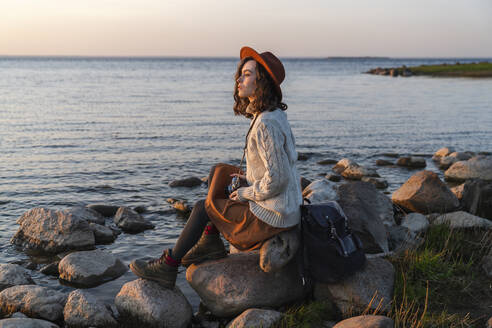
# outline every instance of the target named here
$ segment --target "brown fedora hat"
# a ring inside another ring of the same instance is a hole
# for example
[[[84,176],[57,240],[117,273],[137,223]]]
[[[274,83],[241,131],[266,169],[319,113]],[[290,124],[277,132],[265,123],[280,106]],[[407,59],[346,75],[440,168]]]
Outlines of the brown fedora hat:
[[[285,77],[285,72],[284,67],[280,60],[276,56],[270,52],[264,52],[260,54],[252,48],[246,46],[241,48],[240,53],[240,58],[241,60],[248,57],[252,57],[253,59],[264,67],[272,78],[279,96],[279,101],[283,100],[282,99],[282,94],[280,86]]]

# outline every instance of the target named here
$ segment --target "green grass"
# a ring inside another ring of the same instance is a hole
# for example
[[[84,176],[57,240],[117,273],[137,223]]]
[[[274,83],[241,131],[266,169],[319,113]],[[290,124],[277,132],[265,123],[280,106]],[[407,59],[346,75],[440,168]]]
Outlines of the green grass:
[[[435,65],[424,65],[412,67],[406,68],[411,71],[415,75],[428,75],[432,76],[453,77],[492,77],[492,63],[488,62],[482,62],[480,63],[458,64],[451,65],[447,64]],[[398,68],[399,72],[403,70],[402,68]]]

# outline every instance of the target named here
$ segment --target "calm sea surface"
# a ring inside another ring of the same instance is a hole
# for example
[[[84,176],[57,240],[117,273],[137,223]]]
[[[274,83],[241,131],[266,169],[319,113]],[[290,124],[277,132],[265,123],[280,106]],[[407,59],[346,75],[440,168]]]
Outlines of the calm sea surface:
[[[142,58],[34,58],[0,57],[0,263],[34,260],[12,246],[9,241],[18,228],[16,220],[24,211],[40,206],[59,209],[81,204],[98,203],[146,207],[144,216],[156,225],[155,229],[134,235],[121,234],[114,244],[97,247],[109,250],[127,263],[136,257],[159,256],[163,248],[172,246],[186,221],[169,212],[168,197],[185,199],[192,203],[206,195],[205,187],[171,189],[167,184],[174,179],[206,175],[211,165],[218,162],[238,163],[249,121],[232,113],[232,88],[237,59]],[[453,146],[460,151],[492,151],[492,79],[438,78],[419,77],[397,78],[360,74],[372,68],[439,63],[470,62],[474,59],[285,59],[287,77],[283,84],[284,100],[289,106],[288,115],[296,138],[298,152],[312,153],[309,160],[297,163],[301,174],[313,180],[331,169],[315,163],[321,159],[350,157],[361,164],[372,166],[382,153],[415,154],[426,155],[428,169],[439,172],[429,157],[442,146]],[[100,298],[110,303],[123,284],[136,278],[129,270],[123,277],[90,290]],[[393,167],[377,169],[380,175],[389,181],[389,192],[394,191],[416,171]],[[74,288],[61,285],[58,280],[33,271],[35,283],[67,291]],[[196,310],[199,301],[181,273],[178,283]]]

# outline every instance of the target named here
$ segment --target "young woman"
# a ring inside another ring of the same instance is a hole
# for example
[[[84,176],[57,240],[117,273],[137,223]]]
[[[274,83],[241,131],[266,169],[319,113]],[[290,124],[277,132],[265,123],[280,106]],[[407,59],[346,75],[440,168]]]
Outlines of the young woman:
[[[219,164],[213,167],[209,176],[209,190],[206,200],[198,201],[195,205],[189,219],[173,249],[165,250],[161,257],[150,261],[136,260],[130,264],[131,270],[139,277],[156,281],[161,285],[168,288],[174,287],[179,264],[186,266],[206,260],[225,257],[227,253],[220,237],[219,232],[235,247],[242,251],[258,249],[264,241],[283,231],[295,227],[300,221],[300,207],[302,200],[300,177],[296,168],[297,153],[295,149],[295,141],[285,112],[287,105],[282,102],[282,94],[280,86],[285,76],[284,68],[280,60],[270,52],[258,53],[250,47],[243,47],[240,52],[240,61],[236,74],[234,93],[234,113],[252,119],[246,140],[245,156],[246,160],[246,175],[236,167],[225,164]],[[241,187],[227,195],[226,189],[235,175],[241,180]]]

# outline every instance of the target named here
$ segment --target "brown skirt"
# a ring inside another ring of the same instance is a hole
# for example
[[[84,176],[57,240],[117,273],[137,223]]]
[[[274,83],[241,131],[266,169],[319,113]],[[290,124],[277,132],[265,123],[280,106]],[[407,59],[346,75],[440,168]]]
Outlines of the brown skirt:
[[[248,202],[234,201],[226,197],[225,192],[226,186],[230,184],[231,180],[230,174],[240,172],[239,168],[231,165],[221,163],[216,165],[211,181],[209,181],[209,191],[205,203],[205,209],[211,221],[228,241],[236,248],[241,251],[247,251],[259,249],[264,241],[283,231],[291,229],[292,228],[278,228],[271,226],[257,218],[250,210]]]

